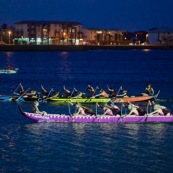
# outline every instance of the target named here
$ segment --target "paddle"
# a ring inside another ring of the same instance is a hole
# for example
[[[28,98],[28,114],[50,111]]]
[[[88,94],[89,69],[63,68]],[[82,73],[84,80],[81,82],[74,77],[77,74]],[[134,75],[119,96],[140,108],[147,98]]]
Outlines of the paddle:
[[[24,90],[24,93],[18,97],[15,101],[19,101],[20,98],[24,96],[23,95],[27,93],[27,91],[31,90],[30,89],[29,87],[25,92]]]
[[[20,82],[14,91],[12,95],[12,97],[14,93],[15,95],[17,90],[18,89],[21,83]]]
[[[122,87],[121,85],[117,93],[117,97],[120,91],[121,89],[122,91]]]
[[[148,117],[150,114],[148,112],[148,108],[151,103],[152,102],[148,101],[147,108],[146,109],[147,115],[145,119],[145,123],[146,122]],[[150,111],[151,111],[151,110],[150,109]]]
[[[68,102],[68,108],[70,116],[72,117],[70,106],[70,102]],[[73,105],[72,102],[71,104]]]
[[[47,101],[50,97],[49,97],[53,89],[54,88],[51,88],[47,96],[47,98],[42,100],[43,102]]]

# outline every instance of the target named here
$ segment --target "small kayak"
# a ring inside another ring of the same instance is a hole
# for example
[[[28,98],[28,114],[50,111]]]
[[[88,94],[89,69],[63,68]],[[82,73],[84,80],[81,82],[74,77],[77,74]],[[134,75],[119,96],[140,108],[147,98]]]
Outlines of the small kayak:
[[[0,69],[0,74],[14,74],[18,72],[18,68],[14,68],[16,69]]]
[[[0,69],[0,74],[13,74],[17,73],[18,70],[10,70],[4,69]]]

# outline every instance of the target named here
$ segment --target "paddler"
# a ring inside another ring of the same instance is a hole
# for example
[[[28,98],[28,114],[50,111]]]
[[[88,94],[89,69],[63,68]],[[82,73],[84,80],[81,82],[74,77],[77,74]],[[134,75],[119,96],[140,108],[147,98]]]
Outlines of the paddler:
[[[99,97],[104,98],[108,98],[109,96],[103,89],[99,89],[99,91],[100,93],[92,97],[93,98]]]
[[[119,107],[113,103],[111,102],[109,102],[106,106],[112,110],[113,114],[113,115],[118,116],[116,115],[121,115],[121,111]]]
[[[140,107],[129,102],[128,108],[130,111],[128,115],[128,116],[131,115],[142,116],[146,115],[146,111],[141,108]]]
[[[41,85],[42,94],[45,95],[42,97],[46,98],[44,97],[49,97],[49,92]]]
[[[39,103],[40,102],[36,101],[34,103],[33,109],[33,113],[45,115],[46,115],[48,114],[44,111],[41,111],[38,109]]]
[[[14,68],[10,65],[8,65],[7,68],[7,70],[13,70]]]
[[[138,116],[139,115],[138,108],[139,110],[139,106],[137,106],[129,102],[128,108],[130,111],[128,115],[127,116],[131,115],[135,115]]]
[[[82,92],[77,90],[78,89],[74,88],[74,93],[77,95],[72,98],[84,98],[85,93]]]
[[[128,91],[123,89],[121,90],[122,92],[122,94],[116,96],[121,97],[128,97]]]
[[[17,92],[13,92],[13,94],[24,97],[28,97],[27,93],[25,93],[29,90],[30,90],[29,88],[26,92],[24,89],[24,88],[21,83],[20,83],[17,88],[20,87],[19,91]]]
[[[92,96],[94,96],[96,94],[94,88],[92,86],[88,85],[87,88],[88,93]]]
[[[148,84],[145,90],[147,92],[145,94],[149,96],[153,96],[154,94],[154,90],[151,86],[151,84]]]
[[[72,92],[64,87],[66,86],[63,86],[63,90],[66,98],[70,98],[71,97],[73,93],[70,93]]]
[[[31,92],[27,93],[28,97],[33,98],[39,98],[39,93],[35,90],[31,90],[29,91]]]
[[[109,116],[114,116],[112,110],[106,106],[103,107],[104,112],[103,117],[104,115]]]
[[[86,114],[84,108],[80,105],[82,104],[77,103],[79,104],[76,104],[76,108],[78,109],[77,113],[73,114],[73,116],[86,116]]]
[[[109,91],[109,97],[111,98],[115,98],[117,94],[116,93],[113,88],[112,88],[107,85],[107,87]]]
[[[149,103],[152,103],[149,105],[153,105],[153,109],[155,110],[148,115],[154,115],[152,116],[156,115],[165,116],[170,116],[171,115],[171,111],[167,108],[164,106],[158,105],[160,104],[155,104],[154,101]]]

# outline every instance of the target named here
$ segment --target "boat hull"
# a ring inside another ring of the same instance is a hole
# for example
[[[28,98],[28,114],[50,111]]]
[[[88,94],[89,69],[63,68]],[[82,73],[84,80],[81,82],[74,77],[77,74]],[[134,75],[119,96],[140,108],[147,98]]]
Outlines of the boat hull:
[[[53,98],[53,97],[49,99],[50,101],[63,102],[67,102],[78,103],[76,102],[85,103],[91,103],[89,102],[94,103],[99,102],[106,103],[110,101],[112,99],[108,98]]]
[[[42,122],[68,122],[87,123],[143,123],[148,122],[152,123],[167,122],[173,122],[173,116],[104,116],[100,115],[94,116],[74,116],[55,114],[50,114],[44,115],[32,113],[24,112],[21,113],[26,117],[35,121]]]
[[[139,102],[146,101],[154,99],[154,97],[152,96],[140,96],[138,97],[131,97],[115,98],[53,98],[53,97],[48,100],[52,101],[61,102],[61,103],[63,102],[82,103],[94,103],[98,102],[101,103],[106,103],[110,101],[113,101],[117,103],[121,103],[134,102]]]
[[[11,101],[12,99],[10,96],[0,95],[0,101]]]
[[[135,97],[129,97],[117,98],[116,97],[115,102],[124,102],[122,103],[131,102],[137,102],[146,101],[154,99],[154,97],[152,96],[137,96]]]
[[[13,74],[17,73],[17,70],[12,70],[0,69],[0,74]]]

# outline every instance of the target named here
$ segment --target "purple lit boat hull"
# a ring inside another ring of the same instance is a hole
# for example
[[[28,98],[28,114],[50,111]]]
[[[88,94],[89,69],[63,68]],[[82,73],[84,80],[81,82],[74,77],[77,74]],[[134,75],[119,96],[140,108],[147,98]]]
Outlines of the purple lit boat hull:
[[[103,116],[99,115],[95,116],[74,116],[72,117],[68,115],[52,114],[42,115],[33,113],[23,112],[21,113],[26,117],[35,121],[42,122],[42,121],[53,122],[69,122],[88,123],[139,123],[150,122],[154,123],[161,122],[173,122],[173,118],[172,114],[171,116],[128,116],[124,117],[116,116]]]

